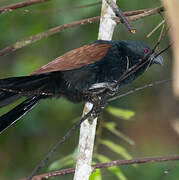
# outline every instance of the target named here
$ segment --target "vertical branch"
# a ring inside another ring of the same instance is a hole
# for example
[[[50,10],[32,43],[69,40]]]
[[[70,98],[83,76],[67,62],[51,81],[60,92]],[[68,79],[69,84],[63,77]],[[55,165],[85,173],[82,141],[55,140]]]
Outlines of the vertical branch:
[[[164,0],[164,5],[165,5],[168,17],[168,21],[169,21],[171,27],[170,34],[173,42],[174,42],[173,46],[174,54],[173,73],[173,85],[174,93],[177,98],[179,98],[179,50],[178,52],[179,46],[179,20],[178,22],[179,16],[179,1],[177,0]]]
[[[76,166],[75,171],[74,180],[88,180],[92,172],[91,162],[92,160],[92,156],[94,145],[95,134],[96,132],[97,118],[96,118],[89,121],[89,119],[84,122],[81,124],[79,142],[78,153]],[[116,24],[114,20],[112,20],[112,16],[116,16],[115,15],[112,10],[106,2],[105,0],[102,0],[102,4],[101,15],[98,39],[105,40],[110,40],[112,39],[112,35]],[[93,106],[91,103],[87,102],[85,105],[83,115],[89,112]]]
[[[111,40],[112,38],[113,32],[116,25],[116,22],[111,18],[115,16],[114,12],[112,10],[108,4],[105,0],[102,0],[102,3],[101,16],[99,30],[98,39],[103,40]],[[115,1],[116,3],[116,0]]]
[[[74,180],[88,180],[90,175],[92,171],[92,169],[91,165],[93,149],[95,136],[97,122],[97,118],[93,119],[89,119],[89,118],[86,120],[81,124],[79,141],[78,150],[77,160],[76,165],[74,177]],[[91,103],[87,102],[85,105],[83,113],[83,117],[86,114],[91,110],[93,106]]]

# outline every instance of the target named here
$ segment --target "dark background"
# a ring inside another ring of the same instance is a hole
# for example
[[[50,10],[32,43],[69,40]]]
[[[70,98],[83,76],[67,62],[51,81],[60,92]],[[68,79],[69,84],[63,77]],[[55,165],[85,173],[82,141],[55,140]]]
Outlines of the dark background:
[[[112,106],[135,111],[136,115],[129,121],[123,120],[115,117],[106,112],[102,115],[105,121],[112,121],[116,123],[118,129],[135,141],[135,145],[130,145],[119,138],[103,130],[102,134],[102,138],[110,140],[124,147],[134,158],[147,156],[173,155],[179,152],[178,134],[179,128],[179,119],[178,104],[173,95],[171,82],[162,85],[149,88],[113,102]],[[0,179],[17,179],[25,177],[31,171],[50,149],[65,133],[74,123],[76,118],[80,117],[83,108],[83,104],[73,104],[64,99],[52,99],[50,100],[43,100],[33,111],[26,115],[23,119],[0,136]],[[92,7],[74,10],[63,10],[64,8],[98,2],[90,0],[83,1],[81,0],[76,1],[72,0],[52,0],[47,3],[43,3],[11,12],[0,14],[0,49],[12,44],[17,41],[44,31],[55,26],[69,23],[77,20],[100,15],[101,4]],[[27,75],[34,70],[57,57],[67,51],[81,46],[97,39],[99,22],[93,24],[80,26],[66,30],[32,44],[0,58],[0,78]],[[179,173],[178,168],[179,162],[159,163],[134,166],[125,166],[120,168],[128,180],[157,180],[162,179],[169,180],[178,180]],[[158,38],[160,33],[160,29],[155,32],[148,40],[146,36],[162,19],[160,15],[150,16],[132,23],[137,30],[136,35],[130,35],[124,26],[120,24],[116,27],[113,39],[118,40],[126,39],[143,41],[153,46]],[[122,89],[122,91],[136,87],[158,80],[171,78],[172,74],[172,58],[171,51],[167,51],[163,55],[165,65],[162,67],[155,65],[131,85]],[[133,0],[131,1],[121,0],[119,4],[122,10],[126,11],[160,6],[160,0]],[[76,132],[53,157],[51,163],[56,159],[61,158],[73,152],[78,143],[78,132]],[[112,159],[122,159],[122,157],[109,150],[104,146],[100,146],[99,150]],[[118,179],[115,175],[104,169],[102,172],[103,179]],[[165,37],[159,49],[165,48],[169,43],[169,38]],[[0,6],[11,4],[11,0],[0,0]],[[0,110],[0,115],[11,109],[14,105]],[[72,176],[63,176],[57,179],[72,179]],[[48,167],[47,165],[41,172],[46,172]],[[169,170],[168,174],[163,176],[165,170]],[[13,3],[22,1],[13,0]]]

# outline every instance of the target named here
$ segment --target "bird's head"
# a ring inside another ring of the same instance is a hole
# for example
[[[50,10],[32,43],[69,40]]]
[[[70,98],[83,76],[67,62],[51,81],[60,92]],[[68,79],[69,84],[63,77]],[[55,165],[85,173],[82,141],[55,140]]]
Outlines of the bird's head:
[[[141,61],[141,60],[150,62],[150,65],[155,64],[164,65],[162,56],[158,55],[157,54],[156,52],[152,52],[152,48],[148,45],[142,42],[138,41],[124,41],[125,46],[127,47],[126,50],[128,51],[127,54],[131,54],[134,58],[135,57],[136,61],[140,61]],[[138,62],[134,62],[136,63]]]

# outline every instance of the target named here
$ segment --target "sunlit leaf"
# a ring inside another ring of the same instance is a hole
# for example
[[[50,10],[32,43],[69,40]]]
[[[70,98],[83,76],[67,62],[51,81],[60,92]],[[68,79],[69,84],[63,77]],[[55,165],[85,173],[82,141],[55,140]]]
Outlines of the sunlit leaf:
[[[127,180],[127,178],[126,177],[118,167],[110,167],[109,170],[115,174],[118,178],[118,179],[123,180]]]
[[[107,157],[101,154],[95,154],[94,157],[100,161],[102,163],[110,162],[110,159]]]
[[[115,174],[118,178],[118,179],[123,180],[127,180],[127,179],[124,174],[123,174],[119,168],[120,167],[109,167],[108,170]],[[95,157],[101,162],[103,163],[110,162],[112,162],[110,161],[112,160],[107,157],[103,155],[99,154],[98,153]]]
[[[125,148],[119,145],[114,143],[114,142],[107,140],[101,140],[101,143],[107,147],[114,152],[119,154],[126,159],[131,159],[132,157],[127,151]]]
[[[131,118],[135,115],[135,112],[130,110],[125,110],[123,109],[110,106],[107,108],[107,112],[108,112],[113,115],[119,118],[126,119],[124,120],[129,120]]]
[[[136,144],[135,143],[134,141],[122,133],[116,129],[116,123],[112,122],[105,122],[104,126],[111,132],[117,136],[121,138],[128,143],[132,145]]]
[[[90,180],[102,180],[101,173],[100,169],[96,169],[95,172],[92,173],[89,179]]]
[[[71,154],[67,156],[65,156],[65,157],[53,162],[49,167],[49,170],[55,170],[63,168],[70,165],[73,165],[75,161],[74,160],[74,156],[75,155]]]

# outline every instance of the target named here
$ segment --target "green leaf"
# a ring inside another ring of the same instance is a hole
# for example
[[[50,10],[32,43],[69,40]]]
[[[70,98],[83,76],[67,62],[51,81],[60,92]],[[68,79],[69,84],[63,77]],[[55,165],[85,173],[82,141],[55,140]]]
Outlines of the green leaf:
[[[118,178],[118,179],[123,180],[127,180],[127,179],[120,169],[117,167],[110,167],[109,170],[115,174]]]
[[[73,157],[75,156],[73,154],[69,154],[71,155],[65,156],[65,157],[53,162],[49,167],[48,169],[51,170],[55,170],[63,168],[70,165],[73,165],[74,163],[75,162]]]
[[[127,179],[124,174],[123,174],[119,168],[120,167],[109,167],[108,170],[110,171],[118,177],[118,179],[123,180],[127,180]],[[99,154],[98,153],[95,157],[101,162],[104,163],[112,161],[110,160],[112,159],[110,159],[107,157],[103,155]]]
[[[105,140],[101,140],[101,143],[107,147],[114,152],[119,154],[126,159],[131,159],[132,157],[127,151],[124,147],[121,146],[112,142],[113,141]]]
[[[110,159],[107,157],[101,154],[95,154],[94,157],[100,161],[102,163],[110,162]]]
[[[121,118],[127,120],[131,119],[135,114],[135,112],[130,110],[125,110],[123,109],[110,106],[107,108],[107,112],[108,112],[113,115],[119,118]]]
[[[112,122],[105,122],[104,124],[104,128],[105,127],[111,132],[125,141],[130,144],[133,145],[136,143],[131,139],[116,129],[116,123]]]
[[[101,173],[100,169],[96,169],[96,171],[92,173],[89,179],[90,180],[102,180]]]

